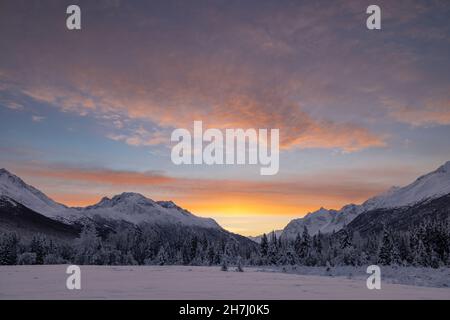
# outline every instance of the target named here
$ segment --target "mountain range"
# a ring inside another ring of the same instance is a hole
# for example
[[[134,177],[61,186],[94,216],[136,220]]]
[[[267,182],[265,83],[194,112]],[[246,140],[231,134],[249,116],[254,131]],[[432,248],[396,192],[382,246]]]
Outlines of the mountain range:
[[[304,227],[306,226],[310,234],[337,232],[347,226],[351,226],[353,221],[358,222],[364,221],[369,226],[373,222],[380,221],[381,213],[392,212],[410,212],[410,216],[415,212],[421,211],[425,206],[430,205],[431,201],[444,197],[450,194],[450,161],[449,161],[435,170],[418,178],[409,185],[402,187],[393,187],[387,191],[381,194],[371,198],[359,205],[351,204],[346,205],[339,210],[321,208],[315,212],[309,213],[304,217],[292,220],[283,230],[281,234],[281,238],[295,238],[297,234],[303,232]],[[441,204],[446,203],[444,199]],[[410,222],[414,221],[410,218]],[[384,221],[387,223],[391,221]]]
[[[5,169],[0,169],[0,231],[17,231],[23,234],[41,233],[64,238],[76,237],[85,223],[93,223],[100,232],[112,232],[124,226],[133,227],[144,225],[170,230],[171,226],[183,227],[194,232],[200,230],[223,237],[230,237],[247,246],[249,242],[260,242],[261,236],[247,238],[227,231],[211,218],[198,217],[170,201],[155,201],[137,193],[124,192],[111,198],[105,197],[96,204],[85,207],[68,207],[53,200],[40,191]],[[275,231],[275,236],[287,239],[294,239],[306,226],[310,234],[337,232],[345,228],[362,233],[377,231],[386,223],[399,228],[405,228],[408,224],[420,222],[426,217],[434,217],[445,218],[450,216],[450,161],[433,171],[420,177],[405,187],[394,187],[383,193],[371,198],[359,205],[353,204],[346,205],[339,210],[321,208],[314,212],[309,213],[304,217],[292,220],[284,229]]]
[[[213,219],[197,217],[188,211],[181,208],[171,201],[154,201],[145,197],[141,194],[125,192],[110,198],[104,197],[101,201],[96,204],[82,208],[76,207],[68,207],[52,200],[43,193],[32,186],[26,184],[23,180],[4,169],[0,169],[0,197],[7,199],[11,199],[36,212],[47,217],[64,223],[71,224],[84,220],[91,220],[104,219],[112,221],[122,221],[137,224],[144,222],[165,224],[176,223],[186,225],[220,229],[220,227]]]
[[[105,197],[96,204],[85,207],[69,207],[56,202],[34,187],[29,185],[17,176],[4,169],[0,169],[0,231],[9,232],[14,231],[25,237],[40,234],[59,238],[72,239],[78,236],[84,225],[89,224],[94,225],[100,235],[116,232],[124,228],[131,228],[151,230],[155,235],[163,240],[172,234],[176,236],[182,228],[184,233],[226,241],[231,239],[243,247],[253,247],[256,243],[245,237],[229,232],[221,227],[216,221],[210,218],[199,217],[180,207],[171,201],[155,201],[137,193],[124,192],[111,198]]]

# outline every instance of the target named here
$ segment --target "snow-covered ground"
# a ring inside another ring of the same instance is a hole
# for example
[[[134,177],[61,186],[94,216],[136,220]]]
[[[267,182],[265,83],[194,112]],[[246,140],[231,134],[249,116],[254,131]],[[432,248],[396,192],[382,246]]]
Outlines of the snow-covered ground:
[[[444,267],[435,269],[431,268],[416,267],[381,266],[382,280],[384,283],[397,284],[443,288],[450,288],[450,268]],[[348,279],[362,280],[367,279],[366,266],[355,267],[351,266],[346,266],[332,267],[327,271],[325,267],[291,266],[287,266],[285,267],[266,267],[261,269],[262,271],[273,272],[283,272],[309,276],[344,277]]]
[[[290,274],[277,272],[263,272],[256,268],[248,268],[242,273],[232,271],[224,272],[218,267],[156,266],[81,266],[81,290],[66,290],[66,265],[50,265],[48,266],[0,266],[0,299],[295,299],[450,299],[450,289],[402,285],[382,282],[381,290],[367,290],[365,278],[353,278]]]

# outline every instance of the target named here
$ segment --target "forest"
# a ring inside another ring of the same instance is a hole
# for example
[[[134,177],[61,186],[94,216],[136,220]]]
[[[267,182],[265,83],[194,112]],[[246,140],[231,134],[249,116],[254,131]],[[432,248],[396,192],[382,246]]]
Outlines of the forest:
[[[222,265],[223,268],[229,265],[262,266],[302,265],[309,266],[335,266],[346,265],[357,266],[374,264],[387,265],[433,267],[450,266],[450,229],[448,220],[428,220],[403,231],[396,231],[386,227],[377,234],[370,234],[363,238],[357,232],[351,233],[346,229],[330,234],[318,234],[311,236],[306,228],[292,240],[277,238],[274,233],[263,235],[259,244],[250,241],[245,245],[225,233],[221,236],[210,234],[206,229],[189,230],[182,226],[156,230],[150,227],[124,228],[119,231],[101,236],[93,225],[85,225],[78,238],[71,240],[64,240],[37,234],[30,238],[23,238],[16,233],[0,233],[0,265],[63,264],[98,265],[190,265],[209,266]]]

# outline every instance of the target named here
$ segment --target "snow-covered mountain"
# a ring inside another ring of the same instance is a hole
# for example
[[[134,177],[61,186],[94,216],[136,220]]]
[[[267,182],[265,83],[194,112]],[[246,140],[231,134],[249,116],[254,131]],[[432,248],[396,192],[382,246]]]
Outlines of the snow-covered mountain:
[[[30,238],[36,234],[45,234],[54,237],[66,239],[71,239],[76,238],[80,230],[77,226],[68,224],[42,215],[26,207],[12,199],[6,196],[0,195],[0,233],[5,232],[14,232],[25,238]]]
[[[171,201],[163,201],[157,202],[147,198],[138,193],[128,193],[126,192],[110,198],[105,197],[97,204],[83,208],[76,209],[82,214],[87,217],[94,219],[102,218],[108,220],[121,220],[135,224],[144,223],[177,224],[210,228],[221,228],[213,219],[198,217],[186,210],[179,207]]]
[[[89,220],[97,220],[117,222],[123,221],[134,224],[145,223],[170,224],[175,224],[208,228],[222,229],[213,219],[197,217],[188,211],[181,208],[171,201],[161,201],[157,202],[147,198],[140,194],[136,193],[124,193],[115,196],[110,199],[105,197],[98,203],[91,206],[80,208],[72,208],[56,202],[37,189],[27,184],[21,179],[5,169],[0,169],[0,196],[5,201],[11,199],[20,204],[42,215],[52,219],[71,224],[77,222]]]
[[[450,160],[436,170],[420,177],[411,184],[401,188],[395,187],[380,195],[372,198],[368,200],[363,204],[366,209],[383,208],[392,208],[412,205],[427,199],[433,199],[446,194],[450,193]]]
[[[7,197],[12,199],[30,209],[51,218],[59,218],[65,215],[68,208],[67,207],[52,200],[43,193],[32,186],[26,184],[23,180],[7,171],[6,169],[0,169],[0,196]]]
[[[450,193],[450,160],[436,170],[420,177],[410,184],[404,187],[394,187],[383,193],[369,199],[360,205],[350,204],[345,206],[339,210],[330,210],[322,208],[301,218],[292,220],[284,229],[282,235],[283,238],[293,238],[299,233],[303,231],[305,225],[308,229],[309,233],[314,234],[319,232],[326,233],[337,231],[341,229],[362,213],[376,209],[384,209],[405,207],[412,206],[423,201],[435,199]]]

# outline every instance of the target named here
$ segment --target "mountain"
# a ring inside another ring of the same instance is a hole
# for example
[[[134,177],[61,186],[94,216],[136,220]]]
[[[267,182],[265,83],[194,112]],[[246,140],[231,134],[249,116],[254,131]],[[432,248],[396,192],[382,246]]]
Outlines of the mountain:
[[[357,232],[364,237],[370,234],[379,233],[386,226],[397,231],[405,231],[412,227],[428,220],[436,220],[443,221],[450,217],[450,193],[437,198],[424,200],[411,206],[407,206],[390,208],[382,208],[370,210],[363,213],[358,216],[344,228],[351,233]]]
[[[394,187],[387,191],[387,192],[368,200],[364,203],[365,209],[386,208],[392,208],[408,206],[419,203],[427,199],[434,199],[450,193],[450,160],[432,172],[418,178],[412,183],[402,188]]]
[[[67,207],[52,200],[43,193],[35,188],[27,184],[21,179],[13,174],[12,174],[5,169],[0,169],[0,196],[7,197],[34,211],[51,218],[57,219],[61,219],[68,208]]]
[[[195,236],[225,243],[230,240],[244,251],[255,246],[254,242],[245,237],[229,232],[221,227],[216,221],[210,218],[198,217],[170,201],[155,201],[137,193],[124,192],[111,198],[105,197],[95,205],[84,207],[68,207],[54,201],[37,189],[27,184],[23,180],[4,169],[0,169],[0,232],[17,232],[22,236],[29,237],[35,234],[43,234],[54,237],[68,239],[76,238],[85,224],[93,224],[101,236],[105,236],[110,233],[117,233],[126,230],[137,230],[151,234],[157,243],[168,243],[174,238]]]
[[[14,231],[19,233],[24,237],[31,237],[32,235],[37,233],[46,234],[54,237],[72,239],[78,236],[80,229],[56,220],[52,219],[40,214],[5,196],[0,196],[0,232],[9,232]]]
[[[221,229],[221,228],[213,219],[198,217],[186,210],[181,208],[171,201],[160,201],[156,202],[137,193],[123,193],[109,198],[105,197],[98,203],[94,205],[85,207],[72,208],[56,202],[37,189],[27,184],[20,178],[4,169],[0,169],[0,196],[10,199],[24,206],[33,211],[49,218],[69,224],[83,223],[87,221],[116,222],[122,221],[135,225],[142,223],[175,224]]]
[[[82,215],[90,218],[94,220],[102,219],[106,220],[125,221],[136,225],[141,223],[178,224],[189,226],[195,226],[209,228],[222,229],[213,219],[198,217],[186,210],[181,208],[171,201],[161,201],[157,202],[147,198],[138,193],[132,193],[126,192],[110,198],[105,197],[97,204],[83,208],[79,208],[75,209]]]
[[[330,210],[323,208],[311,213],[308,213],[305,217],[293,220],[285,227],[281,236],[284,238],[295,238],[297,234],[303,231],[305,225],[308,229],[309,233],[313,235],[319,232],[324,233],[328,233],[340,230],[351,223],[352,221],[363,213],[380,209],[390,209],[410,207],[425,201],[435,199],[445,195],[450,194],[450,160],[434,171],[417,178],[414,182],[404,187],[394,187],[383,193],[369,199],[360,205],[350,204],[345,206],[339,210]]]

